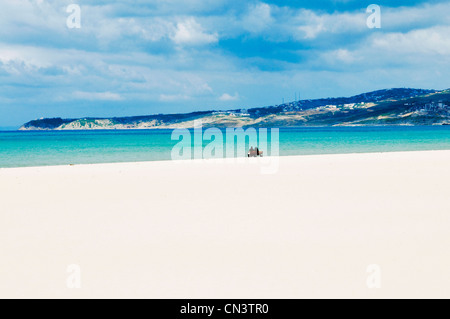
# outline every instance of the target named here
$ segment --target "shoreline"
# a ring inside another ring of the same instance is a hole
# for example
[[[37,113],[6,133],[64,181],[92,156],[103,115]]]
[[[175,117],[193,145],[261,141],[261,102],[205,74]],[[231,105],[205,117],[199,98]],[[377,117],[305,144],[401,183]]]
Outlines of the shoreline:
[[[268,159],[295,158],[315,157],[328,156],[337,156],[360,155],[378,155],[383,154],[422,153],[445,152],[450,152],[450,148],[449,150],[428,150],[418,151],[414,150],[408,151],[396,151],[374,152],[333,153],[317,154],[295,155],[269,156],[265,156],[261,158],[233,157],[235,158],[203,159],[179,160],[173,160],[169,159],[165,160],[145,161],[131,162],[108,162],[92,163],[70,164],[49,165],[35,166],[4,167],[0,167],[0,170],[27,169],[53,168],[70,167],[91,166],[114,165],[125,165],[159,163],[165,163],[169,162],[178,163],[214,163],[221,162],[231,164],[234,162],[251,161]]]

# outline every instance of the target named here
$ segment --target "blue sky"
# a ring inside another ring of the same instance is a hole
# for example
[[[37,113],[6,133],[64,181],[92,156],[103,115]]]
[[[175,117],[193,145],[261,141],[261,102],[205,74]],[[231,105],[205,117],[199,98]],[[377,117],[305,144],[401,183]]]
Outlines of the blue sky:
[[[199,110],[242,108],[280,104],[282,100],[293,100],[296,92],[301,92],[302,99],[351,95],[384,88],[405,87],[445,89],[450,87],[450,1],[416,1],[412,0],[384,1],[325,0],[307,1],[165,0],[123,0],[119,1],[59,0],[1,0],[0,5],[0,127],[18,126],[29,120],[44,117],[102,117],[184,112]],[[368,29],[366,7],[373,3],[381,5],[382,29]],[[68,6],[74,3],[81,6],[81,29],[69,29],[66,24]]]

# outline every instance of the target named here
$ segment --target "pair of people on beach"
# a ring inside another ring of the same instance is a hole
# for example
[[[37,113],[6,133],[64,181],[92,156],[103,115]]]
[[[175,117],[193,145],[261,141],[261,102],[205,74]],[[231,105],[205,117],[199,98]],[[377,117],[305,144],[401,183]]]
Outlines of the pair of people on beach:
[[[258,147],[254,148],[253,149],[253,145],[250,149],[248,156],[249,157],[255,153],[256,151],[256,156],[259,156],[260,154],[259,148]]]

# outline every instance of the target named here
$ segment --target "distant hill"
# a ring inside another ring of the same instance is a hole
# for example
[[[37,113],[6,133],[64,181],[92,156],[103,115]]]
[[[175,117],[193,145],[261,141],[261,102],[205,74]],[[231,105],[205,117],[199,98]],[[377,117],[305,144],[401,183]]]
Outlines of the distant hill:
[[[280,105],[257,108],[226,111],[209,111],[180,114],[167,114],[114,118],[99,118],[65,119],[57,118],[33,120],[23,125],[19,130],[107,130],[122,129],[193,128],[195,120],[202,120],[204,127],[252,127],[321,126],[389,125],[441,125],[450,123],[450,90],[438,91],[432,90],[397,88],[370,92],[351,97],[317,99],[296,101]]]

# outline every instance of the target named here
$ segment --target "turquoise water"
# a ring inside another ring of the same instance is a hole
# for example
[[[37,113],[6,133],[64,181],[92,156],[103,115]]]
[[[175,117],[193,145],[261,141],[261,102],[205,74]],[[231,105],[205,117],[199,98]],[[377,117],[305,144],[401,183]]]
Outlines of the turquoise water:
[[[135,130],[131,131],[61,131],[39,132],[0,132],[0,168],[57,165],[99,163],[131,162],[165,160],[170,160],[172,148],[179,142],[171,140],[172,130]],[[280,129],[280,156],[323,154],[379,152],[431,150],[450,150],[450,126],[435,126],[431,127],[357,127],[335,128],[288,128]],[[269,150],[262,150],[267,154]]]

